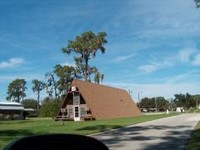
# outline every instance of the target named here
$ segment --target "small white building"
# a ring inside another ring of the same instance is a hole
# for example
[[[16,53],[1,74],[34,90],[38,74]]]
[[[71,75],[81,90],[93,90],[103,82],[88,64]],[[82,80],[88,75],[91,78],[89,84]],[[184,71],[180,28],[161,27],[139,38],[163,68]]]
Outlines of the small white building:
[[[180,112],[180,113],[184,112],[184,108],[182,107],[177,107],[176,110],[176,112]]]
[[[15,102],[0,102],[0,120],[8,120],[17,119],[21,120],[19,119],[24,119],[24,115],[23,117],[24,112],[24,108],[22,104]]]

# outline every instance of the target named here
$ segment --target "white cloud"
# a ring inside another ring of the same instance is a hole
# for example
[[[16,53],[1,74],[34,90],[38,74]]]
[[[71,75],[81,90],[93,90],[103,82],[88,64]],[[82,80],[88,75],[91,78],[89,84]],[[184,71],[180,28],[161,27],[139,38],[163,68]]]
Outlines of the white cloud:
[[[0,62],[0,69],[6,68],[10,68],[15,66],[18,65],[25,63],[24,62],[24,60],[20,58],[12,58],[7,61],[4,61]]]
[[[131,55],[121,56],[120,56],[114,59],[114,62],[121,62],[126,61],[134,57],[136,55],[134,54],[129,54]]]
[[[135,11],[134,13],[131,13],[133,17],[132,16],[131,20],[137,21],[136,19],[140,20],[141,24],[141,29],[140,27],[137,31],[137,35],[138,37],[146,40],[148,38],[157,41],[157,40],[161,41],[162,39],[171,41],[173,39],[195,37],[199,34],[200,29],[199,27],[200,23],[198,19],[199,17],[198,9],[196,9],[195,4],[193,1],[189,0],[183,0],[182,4],[181,2],[180,4],[179,0],[175,0],[159,1],[155,0],[147,4],[147,2],[141,1],[136,2],[134,1],[130,4],[129,8],[131,12],[132,12],[132,7],[139,5],[138,6],[138,7],[134,9]],[[145,27],[142,26],[144,25]]]
[[[74,68],[75,64],[73,63],[65,62],[60,64],[62,65],[60,66],[73,66]]]
[[[190,63],[188,64],[195,65],[199,66],[200,64],[200,54],[198,50],[193,48],[188,48],[181,50],[178,52],[180,61],[183,62]]]
[[[195,49],[191,49],[187,48],[187,49],[180,50],[178,53],[179,56],[181,61],[184,62],[189,62],[190,61],[193,54],[197,52],[197,50]]]
[[[199,51],[195,48],[185,48],[170,56],[166,56],[166,57],[159,60],[148,60],[149,64],[145,64],[138,67],[138,69],[147,73],[151,73],[156,71],[160,69],[164,69],[164,68],[176,65],[179,65],[181,63],[187,63],[191,65],[200,65],[200,53],[198,53]]]
[[[151,64],[147,64],[149,65],[143,65],[138,67],[138,69],[147,73],[151,73],[155,71],[159,68],[159,66]]]
[[[194,70],[181,74],[177,74],[173,76],[168,77],[168,79],[166,79],[166,83],[170,84],[173,83],[177,83],[182,82],[180,83],[194,82],[198,82],[198,78],[199,78],[200,71]]]
[[[172,61],[174,59],[172,58],[168,57],[170,58],[166,58],[163,60],[159,60],[161,61],[154,62],[144,65],[139,66],[138,69],[147,73],[151,73],[160,69],[161,69],[172,66],[173,65],[174,65]]]
[[[200,63],[200,53],[198,54],[197,54],[192,63],[194,65],[198,65],[199,67]]]

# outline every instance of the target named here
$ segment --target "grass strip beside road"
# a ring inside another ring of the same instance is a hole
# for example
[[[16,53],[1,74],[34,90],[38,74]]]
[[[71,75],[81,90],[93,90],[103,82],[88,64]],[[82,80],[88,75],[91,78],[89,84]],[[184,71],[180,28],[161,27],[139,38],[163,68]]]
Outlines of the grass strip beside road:
[[[199,150],[200,148],[200,121],[199,121],[194,130],[192,133],[191,138],[189,141],[189,142],[186,148],[188,150]]]
[[[175,114],[157,114],[155,115],[146,115],[135,117],[106,120],[86,121],[81,122],[65,121],[66,122],[57,121],[57,122],[50,118],[29,118],[25,120],[0,121],[0,150],[2,150],[6,145],[12,141],[20,138],[26,136],[42,134],[61,133],[65,133],[87,135],[105,131],[122,127],[135,124],[153,120],[172,116],[177,115]]]

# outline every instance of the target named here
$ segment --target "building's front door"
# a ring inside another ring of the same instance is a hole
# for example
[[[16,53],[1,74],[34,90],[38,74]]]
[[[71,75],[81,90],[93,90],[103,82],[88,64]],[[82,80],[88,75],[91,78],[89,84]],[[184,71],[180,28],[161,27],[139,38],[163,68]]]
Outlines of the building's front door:
[[[80,106],[78,105],[74,105],[74,121],[80,121]]]

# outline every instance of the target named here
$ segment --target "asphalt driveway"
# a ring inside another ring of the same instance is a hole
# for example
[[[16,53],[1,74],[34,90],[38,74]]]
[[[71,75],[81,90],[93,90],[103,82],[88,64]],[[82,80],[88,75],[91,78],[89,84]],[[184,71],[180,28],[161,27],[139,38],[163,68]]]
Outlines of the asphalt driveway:
[[[190,138],[190,134],[193,129],[197,123],[200,119],[200,114],[181,114],[181,115],[165,118],[147,122],[122,128],[99,134],[93,136],[104,143],[108,146],[110,150],[158,150],[162,149],[167,150],[181,150],[185,149],[185,145],[186,145],[189,138]]]

